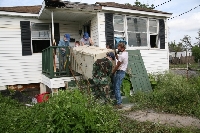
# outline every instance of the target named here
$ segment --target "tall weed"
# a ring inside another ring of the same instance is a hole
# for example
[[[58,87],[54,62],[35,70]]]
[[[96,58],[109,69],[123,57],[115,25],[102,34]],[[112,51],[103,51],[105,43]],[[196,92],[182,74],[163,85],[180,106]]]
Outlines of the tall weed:
[[[0,127],[0,132],[19,133],[39,133],[37,132],[54,133],[54,132],[61,133],[65,132],[68,133],[73,133],[78,132],[76,133],[111,132],[116,132],[120,130],[119,123],[119,114],[113,110],[112,106],[108,105],[102,105],[94,100],[93,97],[82,93],[78,90],[71,91],[60,91],[58,95],[50,98],[47,102],[38,104],[32,107],[28,108],[20,108],[13,110],[10,108],[8,108],[0,109],[5,113],[0,115],[0,118],[6,117],[2,121],[6,124],[0,123],[5,126],[7,125],[7,128]],[[8,125],[12,125],[11,128]]]
[[[200,93],[199,88],[200,82],[200,78],[193,78],[193,80],[191,80],[187,81],[184,77],[169,73],[167,74],[161,75],[157,75],[157,85],[154,90],[154,91],[150,93],[146,93],[140,92],[135,94],[131,99],[132,102],[137,103],[139,107],[153,108],[159,111],[164,111],[164,112],[180,114],[187,115],[195,116],[199,118],[200,118]]]

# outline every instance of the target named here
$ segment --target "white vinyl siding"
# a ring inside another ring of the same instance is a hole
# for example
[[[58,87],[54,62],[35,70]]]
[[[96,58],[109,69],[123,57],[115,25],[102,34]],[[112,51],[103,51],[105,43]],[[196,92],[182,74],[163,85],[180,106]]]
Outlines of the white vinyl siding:
[[[99,38],[99,42],[98,46],[102,48],[106,48],[106,44],[105,31],[105,14],[101,12],[97,13],[97,15],[98,19],[97,17],[98,23],[98,30]]]
[[[36,83],[40,83],[41,81],[42,65],[42,53],[33,53],[32,55],[28,56],[22,56],[21,32],[20,25],[20,21],[28,21],[36,23],[51,23],[51,20],[47,21],[42,21],[35,18],[11,17],[4,16],[0,16],[0,63],[0,86],[8,85],[23,84]],[[78,32],[79,28],[78,23],[74,22],[60,21],[54,21],[54,23],[59,23],[60,29],[60,38],[62,39],[64,34],[66,33],[70,33],[71,37],[71,38],[75,38],[75,40],[80,40],[80,36]]]
[[[98,27],[98,23],[97,16],[96,16],[92,18],[91,23],[91,37],[93,41],[95,46],[98,46],[99,44],[99,36]]]
[[[140,50],[143,60],[144,60],[144,64],[146,68],[148,73],[157,72],[162,72],[168,70],[169,70],[169,62],[168,51],[167,34],[167,27],[166,18],[165,20],[165,37],[166,37],[165,41],[166,41],[165,45],[165,49],[151,49],[148,47],[143,48],[139,47],[128,47],[129,50]],[[106,43],[105,34],[105,17],[104,13],[98,13],[102,15],[100,15],[98,16],[98,20],[101,20],[101,25],[98,25],[102,28],[100,29],[99,30],[99,34],[104,36],[99,38],[100,45],[99,46],[103,48],[105,48],[105,41]],[[147,44],[150,45],[150,43],[147,35]],[[147,29],[148,29],[148,21],[147,23]],[[147,34],[148,34],[148,30],[147,30]],[[143,18],[145,17],[140,16]],[[114,35],[117,36],[117,34]]]

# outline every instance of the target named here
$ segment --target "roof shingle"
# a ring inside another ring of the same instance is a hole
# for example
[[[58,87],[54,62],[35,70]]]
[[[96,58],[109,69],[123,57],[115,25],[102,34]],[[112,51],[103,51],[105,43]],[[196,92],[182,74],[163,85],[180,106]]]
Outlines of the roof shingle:
[[[27,13],[38,14],[42,6],[40,5],[36,6],[23,6],[9,7],[0,7],[0,11],[12,12],[23,13]]]
[[[94,4],[107,7],[113,7],[117,8],[128,9],[141,11],[152,12],[157,13],[168,14],[172,14],[170,13],[164,12],[156,10],[155,10],[144,8],[139,7],[135,6],[128,5],[116,3],[114,2],[97,2]]]
[[[142,11],[157,13],[168,14],[172,14],[170,13],[164,12],[150,9],[144,8],[139,7],[135,6],[126,5],[113,2],[97,2],[94,4],[90,4],[75,2],[65,2],[67,1],[63,2],[65,6],[63,7],[66,8],[82,9],[95,10],[101,10],[102,5],[103,6],[108,7],[113,7],[117,8],[128,9]],[[8,7],[0,7],[0,11],[14,12],[21,13],[27,13],[38,14],[42,6],[40,5],[36,6],[24,6]]]

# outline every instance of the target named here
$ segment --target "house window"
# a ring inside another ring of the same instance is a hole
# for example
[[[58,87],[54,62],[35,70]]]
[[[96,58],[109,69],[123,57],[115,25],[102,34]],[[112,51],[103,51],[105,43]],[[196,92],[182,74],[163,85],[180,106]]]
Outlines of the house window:
[[[115,15],[114,18],[114,31],[117,31],[124,32],[124,16],[120,15]]]
[[[145,18],[131,17],[127,17],[127,30],[128,46],[131,47],[142,47],[147,46],[147,19]]]
[[[154,18],[149,18],[133,16],[123,15],[117,15],[117,14],[113,16],[113,23],[114,31],[115,45],[115,47],[117,43],[121,41],[123,42],[127,42],[127,46],[130,47],[152,48],[160,48],[164,49],[165,47],[165,24],[163,20]],[[161,45],[161,41],[163,42]],[[162,28],[162,33],[161,31]]]
[[[31,33],[32,45],[32,49],[33,53],[41,53],[43,49],[44,49],[50,46],[51,41],[50,40],[51,36],[50,38],[51,35],[50,32],[51,34],[50,29],[50,25],[45,23],[32,23],[31,26]]]
[[[118,43],[122,41],[123,43],[125,40],[125,16],[123,15],[114,15],[113,19],[114,21],[113,20],[114,30],[114,34],[115,42],[114,40],[115,44],[115,46],[116,48],[118,44],[120,44]]]
[[[158,37],[158,21],[155,19],[149,19],[149,27],[150,41],[150,47],[153,48],[158,48],[158,42],[159,44]]]

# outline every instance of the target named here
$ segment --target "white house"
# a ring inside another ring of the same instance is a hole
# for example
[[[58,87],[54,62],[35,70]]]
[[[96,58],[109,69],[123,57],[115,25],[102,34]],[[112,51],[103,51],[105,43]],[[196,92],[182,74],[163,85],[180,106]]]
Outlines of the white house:
[[[42,5],[34,6],[2,7],[0,7],[0,83],[1,89],[8,85],[10,86],[15,85],[21,86],[34,83],[38,84],[42,83],[50,88],[64,87],[64,81],[71,81],[74,77],[68,77],[50,78],[42,73],[42,50],[52,45],[51,38],[52,31],[57,44],[66,32],[71,35],[71,44],[73,45],[75,41],[79,41],[84,32],[88,32],[93,40],[96,46],[104,48],[106,43],[114,45],[115,40],[120,39],[127,41],[127,49],[132,50],[139,49],[143,58],[147,72],[155,72],[169,70],[168,38],[167,19],[173,14],[154,10],[147,9],[110,2],[90,4],[75,2],[52,2],[49,0],[45,0]]]

